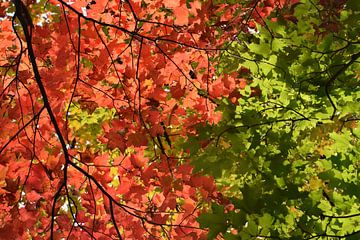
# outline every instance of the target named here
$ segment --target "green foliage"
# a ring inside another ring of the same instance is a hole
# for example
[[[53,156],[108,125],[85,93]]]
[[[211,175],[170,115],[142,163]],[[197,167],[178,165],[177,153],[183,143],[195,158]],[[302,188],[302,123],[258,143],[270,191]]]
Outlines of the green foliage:
[[[209,126],[199,129],[201,133],[197,140],[212,139],[211,143],[205,148],[190,152],[197,171],[202,171],[215,177],[219,186],[224,189],[234,208],[226,210],[217,207],[199,218],[200,225],[210,228],[209,238],[213,239],[220,232],[225,239],[257,239],[269,237],[276,239],[359,239],[360,235],[360,135],[358,123],[360,106],[359,63],[360,51],[358,34],[360,27],[358,1],[350,1],[338,15],[339,31],[330,31],[319,16],[324,7],[311,1],[304,0],[295,7],[294,15],[298,24],[280,18],[276,21],[265,20],[263,26],[257,25],[259,33],[251,34],[240,34],[237,41],[231,43],[227,51],[222,56],[218,69],[219,74],[236,72],[242,67],[250,68],[252,75],[251,84],[241,91],[242,97],[236,106],[225,99],[218,110],[223,113],[223,119],[217,126]],[[259,89],[261,94],[251,93],[253,89]],[[191,139],[191,145],[196,146],[196,139]]]
[[[69,110],[68,118],[69,120],[69,125],[75,133],[75,137],[78,145],[82,148],[87,145],[90,145],[96,149],[94,150],[100,150],[102,144],[98,140],[99,135],[103,132],[102,127],[103,123],[113,119],[115,110],[110,110],[106,108],[97,108],[92,112],[87,111],[86,109],[82,109],[76,105],[72,104]]]

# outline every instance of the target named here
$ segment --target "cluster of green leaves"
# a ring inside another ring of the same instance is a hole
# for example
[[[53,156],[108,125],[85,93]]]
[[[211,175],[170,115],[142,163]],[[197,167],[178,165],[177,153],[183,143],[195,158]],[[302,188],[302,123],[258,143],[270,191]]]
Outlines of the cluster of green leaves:
[[[81,148],[87,145],[91,145],[96,150],[104,149],[102,145],[98,139],[99,135],[103,132],[102,126],[104,122],[107,122],[114,118],[115,110],[113,109],[110,110],[106,108],[96,108],[93,112],[85,110],[78,106],[79,105],[72,104],[69,109],[68,117],[69,125],[74,132],[75,133],[74,137],[77,145]]]
[[[199,218],[200,226],[210,228],[209,238],[213,240],[219,233],[226,239],[340,239],[360,239],[360,129],[358,125],[360,105],[359,59],[360,53],[360,43],[358,35],[360,31],[360,21],[359,8],[355,1],[350,1],[338,10],[329,8],[337,13],[326,12],[328,19],[337,17],[338,31],[329,31],[324,24],[324,11],[330,11],[315,1],[302,0],[294,9],[294,16],[298,21],[286,21],[280,18],[276,21],[264,20],[263,26],[257,26],[258,33],[239,35],[222,56],[218,68],[219,74],[239,71],[242,66],[251,69],[250,84],[240,92],[242,96],[236,106],[224,98],[219,109],[223,114],[223,119],[218,125],[202,127],[198,138],[190,138],[188,144],[196,170],[212,175],[230,200],[230,205],[225,208],[214,204],[212,210]],[[205,149],[200,149],[200,143],[211,140]],[[254,94],[254,89],[259,89],[260,94]]]

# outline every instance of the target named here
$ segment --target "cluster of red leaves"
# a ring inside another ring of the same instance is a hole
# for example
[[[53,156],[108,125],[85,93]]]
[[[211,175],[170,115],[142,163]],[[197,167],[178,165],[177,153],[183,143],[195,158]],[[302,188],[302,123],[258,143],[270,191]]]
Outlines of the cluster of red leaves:
[[[339,31],[341,27],[341,24],[339,23],[340,13],[346,3],[346,0],[337,0],[339,1],[331,0],[320,0],[319,2],[320,4],[323,8],[319,13],[321,20],[322,23],[315,29],[318,34],[325,35],[331,32],[335,33]]]
[[[232,39],[240,31],[247,31],[253,20],[260,22],[277,6],[282,8],[286,1],[255,1],[237,5],[215,4],[211,2],[178,0],[164,1],[75,1],[71,3],[60,0],[53,0],[43,3],[28,2],[27,7],[33,18],[31,41],[42,83],[46,91],[46,97],[39,89],[39,81],[34,74],[34,63],[29,60],[29,43],[17,21],[13,21],[4,13],[14,11],[7,1],[0,4],[0,14],[4,19],[0,22],[1,56],[0,62],[2,77],[0,87],[1,98],[0,113],[0,238],[9,239],[42,239],[47,238],[60,239],[66,237],[70,239],[112,239],[116,238],[137,239],[167,238],[174,239],[199,239],[205,236],[206,231],[199,229],[196,219],[200,212],[201,204],[211,200],[224,201],[217,192],[212,178],[192,174],[192,168],[182,157],[182,153],[171,149],[179,137],[185,138],[188,133],[196,134],[195,126],[204,123],[217,123],[221,117],[215,110],[217,98],[228,97],[235,103],[238,96],[236,89],[245,87],[247,80],[237,79],[238,75],[216,76],[214,62],[222,44]],[[72,146],[71,141],[76,135],[69,126],[68,107],[70,103],[92,112],[99,107],[115,109],[116,115],[112,121],[103,125],[103,134],[97,139],[107,147],[106,151],[94,153],[81,146]],[[150,145],[154,147],[154,157],[150,159],[144,156]],[[113,159],[108,152],[118,148],[122,155]],[[60,134],[67,142],[66,147],[59,141]],[[60,132],[54,130],[55,125],[59,126]],[[47,101],[52,110],[44,105]]]

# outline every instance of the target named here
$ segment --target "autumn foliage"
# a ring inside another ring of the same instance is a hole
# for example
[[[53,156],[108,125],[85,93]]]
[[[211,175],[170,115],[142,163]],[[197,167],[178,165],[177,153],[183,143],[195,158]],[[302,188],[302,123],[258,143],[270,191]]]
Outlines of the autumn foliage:
[[[191,149],[186,147],[187,138],[199,136],[198,127],[217,124],[223,115],[216,110],[225,98],[236,107],[241,96],[240,91],[250,83],[250,70],[244,66],[235,71],[218,72],[217,65],[221,60],[223,52],[243,33],[250,38],[272,13],[271,21],[287,21],[295,23],[294,9],[300,2],[296,0],[232,1],[169,0],[165,1],[105,1],[101,0],[83,1],[45,0],[33,1],[12,0],[0,2],[0,68],[1,74],[0,95],[0,239],[206,239],[207,229],[200,227],[197,219],[213,202],[225,206],[230,202],[217,189],[213,178],[194,171],[188,159]],[[334,19],[339,13],[335,10],[324,15],[324,24],[319,30],[337,31],[339,27]],[[262,96],[259,88],[251,86],[251,97]],[[340,9],[343,3],[337,3],[330,9]],[[204,149],[213,139],[201,142]],[[325,6],[331,6],[325,1],[321,1]]]
[[[235,5],[229,8],[224,4],[196,1],[77,1],[73,2],[57,1],[16,1],[1,3],[1,119],[1,154],[0,163],[1,196],[0,237],[6,239],[61,239],[65,237],[72,239],[145,239],[162,237],[174,239],[200,239],[207,232],[201,229],[196,221],[201,209],[211,200],[222,201],[211,178],[191,173],[192,169],[181,150],[174,147],[179,138],[185,138],[188,133],[196,134],[195,126],[206,122],[215,124],[221,117],[219,113],[214,113],[217,98],[228,95],[235,87],[236,82],[233,76],[219,77],[214,74],[214,61],[224,41],[229,39],[236,30],[233,26],[244,20],[245,16],[252,16],[256,3],[246,3],[229,31],[222,32],[220,28],[234,17]],[[76,126],[76,113],[94,114],[98,109],[109,109],[108,117],[94,122],[100,130],[94,132],[90,123],[82,123],[92,140]]]

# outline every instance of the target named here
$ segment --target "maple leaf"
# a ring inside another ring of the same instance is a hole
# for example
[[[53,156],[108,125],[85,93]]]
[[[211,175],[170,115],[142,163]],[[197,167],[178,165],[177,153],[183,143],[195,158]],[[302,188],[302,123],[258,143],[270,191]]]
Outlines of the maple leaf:
[[[170,90],[172,97],[178,100],[179,99],[183,96],[184,96],[185,92],[186,92],[185,89],[181,88],[182,87],[178,84],[176,85],[171,87]]]
[[[182,5],[178,7],[175,7],[174,9],[174,13],[175,19],[174,23],[177,25],[181,26],[186,25],[189,23],[189,19],[188,16],[189,12],[186,6],[187,5]]]
[[[105,138],[109,139],[108,140],[108,146],[110,149],[119,148],[120,151],[123,152],[125,151],[127,147],[126,142],[123,136],[122,136],[118,133],[114,132],[110,132],[106,134],[105,133]]]

